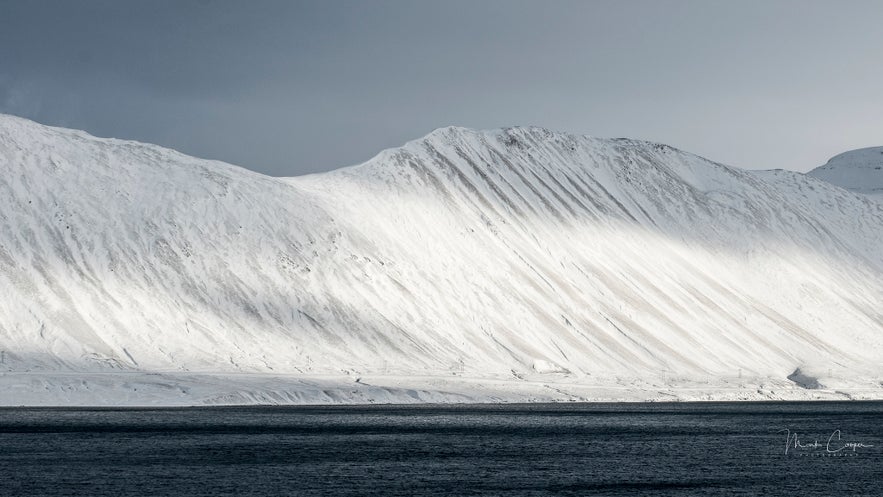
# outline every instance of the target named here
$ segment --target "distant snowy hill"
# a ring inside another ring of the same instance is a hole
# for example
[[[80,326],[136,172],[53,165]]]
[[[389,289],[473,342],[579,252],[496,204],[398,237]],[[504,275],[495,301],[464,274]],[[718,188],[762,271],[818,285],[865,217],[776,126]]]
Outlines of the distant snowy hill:
[[[860,193],[871,195],[883,201],[883,147],[871,147],[851,151],[840,154],[830,159],[826,164],[811,171],[807,174],[835,185]]]
[[[350,168],[297,178],[271,178],[223,163],[192,158],[157,146],[105,138],[0,115],[0,394],[0,404],[46,403],[359,402],[688,398],[806,398],[823,395],[883,398],[883,249],[883,204],[796,172],[739,170],[652,142],[588,138],[526,127],[483,132],[448,127]]]

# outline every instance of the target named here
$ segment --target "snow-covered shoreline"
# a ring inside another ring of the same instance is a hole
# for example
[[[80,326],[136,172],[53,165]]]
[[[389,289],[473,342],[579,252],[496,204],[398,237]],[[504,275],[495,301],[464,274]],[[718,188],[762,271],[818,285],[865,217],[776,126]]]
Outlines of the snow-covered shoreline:
[[[159,407],[223,405],[340,405],[432,403],[436,404],[574,402],[745,401],[785,400],[790,401],[823,400],[883,400],[879,383],[849,384],[841,382],[835,387],[820,386],[816,389],[807,389],[787,380],[767,378],[744,378],[710,379],[702,382],[680,379],[654,383],[635,378],[615,378],[595,379],[553,378],[534,377],[522,379],[415,376],[351,376],[245,374],[111,373],[0,373],[0,407],[25,406],[88,407],[128,406]]]

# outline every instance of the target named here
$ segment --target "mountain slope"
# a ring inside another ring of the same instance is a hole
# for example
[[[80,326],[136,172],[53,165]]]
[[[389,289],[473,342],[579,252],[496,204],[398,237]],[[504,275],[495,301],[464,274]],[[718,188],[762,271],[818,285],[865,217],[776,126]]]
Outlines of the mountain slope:
[[[850,151],[840,154],[832,158],[825,164],[807,173],[809,175],[855,192],[870,195],[879,199],[883,199],[883,147],[870,147]]]
[[[298,178],[270,178],[217,162],[194,159],[157,146],[104,139],[2,115],[0,135],[0,283],[7,297],[0,304],[0,346],[5,352],[0,368],[12,372],[161,372],[168,375],[260,373],[301,379],[321,375],[344,390],[353,387],[344,376],[399,379],[378,398],[401,401],[419,383],[422,392],[464,390],[451,381],[493,381],[554,384],[670,389],[679,382],[705,382],[712,391],[738,375],[787,386],[794,370],[825,377],[827,386],[879,389],[883,319],[877,305],[883,298],[883,207],[878,203],[794,172],[750,172],[727,167],[662,145],[628,140],[601,140],[524,127],[490,132],[447,127],[353,168]],[[299,382],[280,397],[253,394],[254,386],[218,401],[298,401]],[[470,386],[470,400],[493,398]],[[513,395],[513,399],[540,398],[532,393]]]

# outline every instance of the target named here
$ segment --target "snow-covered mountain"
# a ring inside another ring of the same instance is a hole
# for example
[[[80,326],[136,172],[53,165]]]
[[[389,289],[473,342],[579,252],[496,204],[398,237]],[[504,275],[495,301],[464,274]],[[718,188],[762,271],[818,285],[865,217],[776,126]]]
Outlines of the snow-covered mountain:
[[[883,201],[883,147],[871,147],[846,152],[833,157],[826,164],[806,173],[814,177],[856,192],[870,195]]]
[[[737,170],[660,144],[620,139],[599,139],[528,128],[483,131],[446,127],[355,167],[298,178],[272,178],[219,162],[196,159],[161,147],[44,126],[12,116],[0,116],[0,372],[0,403],[102,403],[290,402],[603,398],[761,398],[818,395],[808,384],[864,397],[882,397],[883,357],[883,204],[797,172]]]

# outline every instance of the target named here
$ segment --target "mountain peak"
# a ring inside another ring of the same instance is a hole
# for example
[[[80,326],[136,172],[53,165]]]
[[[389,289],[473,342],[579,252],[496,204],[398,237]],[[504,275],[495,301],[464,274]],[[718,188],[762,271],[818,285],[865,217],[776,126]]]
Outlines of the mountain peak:
[[[826,164],[811,171],[807,174],[835,185],[859,193],[883,197],[883,147],[869,147],[845,152],[832,157]]]

